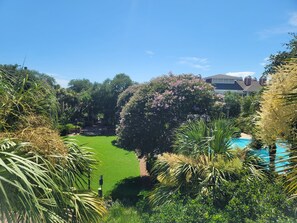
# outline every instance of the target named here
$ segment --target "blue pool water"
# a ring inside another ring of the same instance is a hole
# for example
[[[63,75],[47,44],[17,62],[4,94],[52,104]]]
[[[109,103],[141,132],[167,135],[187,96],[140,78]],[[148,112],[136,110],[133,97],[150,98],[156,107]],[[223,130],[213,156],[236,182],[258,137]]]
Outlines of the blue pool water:
[[[283,143],[277,143],[276,160],[276,170],[278,171],[282,171],[284,166],[289,163],[287,161],[283,161],[288,158],[288,154],[287,152],[286,145]],[[247,139],[237,138],[236,139],[232,139],[231,144],[232,148],[238,148],[242,149],[249,145],[251,143],[251,139]],[[254,153],[255,154],[262,158],[266,164],[269,164],[269,155],[268,148],[261,148],[263,149],[253,151]]]

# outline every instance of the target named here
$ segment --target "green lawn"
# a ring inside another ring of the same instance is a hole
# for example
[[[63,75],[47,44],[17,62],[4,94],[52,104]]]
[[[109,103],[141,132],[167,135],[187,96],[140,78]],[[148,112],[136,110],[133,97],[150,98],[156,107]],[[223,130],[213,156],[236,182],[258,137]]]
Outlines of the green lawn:
[[[115,184],[123,179],[130,177],[135,177],[140,175],[139,163],[136,156],[134,152],[130,152],[119,148],[111,144],[116,138],[115,136],[70,136],[78,140],[78,144],[88,147],[91,147],[95,157],[99,162],[96,170],[92,170],[91,179],[91,189],[97,191],[100,183],[98,183],[100,175],[104,175],[103,193],[106,194],[114,188]]]

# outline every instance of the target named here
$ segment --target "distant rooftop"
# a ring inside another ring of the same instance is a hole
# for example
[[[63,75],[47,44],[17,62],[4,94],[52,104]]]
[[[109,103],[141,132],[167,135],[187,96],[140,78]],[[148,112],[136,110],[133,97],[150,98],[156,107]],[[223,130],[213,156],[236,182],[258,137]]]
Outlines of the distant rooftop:
[[[207,83],[211,83],[215,88],[216,93],[217,92],[225,92],[230,91],[240,93],[240,92],[245,95],[247,95],[252,92],[256,92],[261,91],[262,87],[258,81],[249,76],[244,79],[241,77],[232,76],[224,74],[218,74],[213,76],[205,77],[204,79]]]
[[[231,84],[219,83],[214,84],[212,85],[216,88],[214,89],[223,90],[235,90],[239,91],[243,90],[241,86],[236,82],[234,84],[230,85]]]
[[[203,78],[206,79],[211,79],[215,78],[220,79],[228,79],[239,80],[243,80],[242,77],[234,76],[223,74],[216,74],[218,75],[214,75]]]
[[[247,86],[243,89],[245,92],[256,92],[260,91],[263,87],[263,85],[262,87],[258,81],[254,81],[254,79],[251,83],[251,85]]]

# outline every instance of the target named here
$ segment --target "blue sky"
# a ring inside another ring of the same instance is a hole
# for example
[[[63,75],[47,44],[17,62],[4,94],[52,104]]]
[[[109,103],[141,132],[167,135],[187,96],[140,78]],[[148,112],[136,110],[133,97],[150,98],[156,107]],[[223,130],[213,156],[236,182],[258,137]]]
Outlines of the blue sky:
[[[141,82],[148,81],[154,77],[171,72],[175,74],[184,73],[192,73],[207,76],[222,73],[244,75],[249,74],[259,77],[263,71],[266,58],[278,51],[286,49],[282,45],[292,39],[288,32],[297,32],[297,0],[291,0],[180,0],[53,0],[49,1],[31,0],[0,0],[0,24],[1,28],[0,43],[0,64],[22,64],[25,58],[25,66],[54,76],[59,84],[66,86],[67,80],[87,78],[92,81],[101,82],[107,78],[112,78],[119,73],[127,73],[134,81]]]

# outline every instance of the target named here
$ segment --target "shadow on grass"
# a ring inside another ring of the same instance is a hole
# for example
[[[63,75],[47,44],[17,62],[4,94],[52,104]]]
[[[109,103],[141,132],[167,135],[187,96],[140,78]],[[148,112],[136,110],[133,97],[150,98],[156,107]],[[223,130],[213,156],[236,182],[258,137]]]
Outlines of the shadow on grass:
[[[117,139],[113,140],[111,142],[112,145],[120,149],[125,150],[131,152],[129,151],[134,151],[134,149],[131,149],[126,147],[120,146],[117,140]]]
[[[126,149],[124,148],[119,145],[117,140],[115,139],[116,140],[112,140],[111,144],[116,147],[122,149]]]
[[[116,184],[114,188],[110,193],[110,195],[113,201],[119,200],[122,204],[127,205],[135,205],[139,200],[143,196],[141,192],[144,192],[149,190],[153,188],[152,187],[151,180],[149,176],[145,176],[141,177],[137,177],[133,177],[127,178],[123,180]]]

